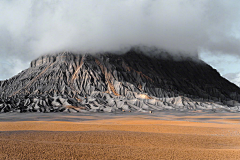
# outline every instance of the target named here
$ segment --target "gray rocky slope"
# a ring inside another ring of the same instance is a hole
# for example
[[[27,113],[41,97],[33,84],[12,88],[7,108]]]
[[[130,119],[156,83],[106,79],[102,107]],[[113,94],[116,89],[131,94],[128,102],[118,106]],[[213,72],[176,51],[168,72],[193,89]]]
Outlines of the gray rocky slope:
[[[161,52],[160,54],[148,56],[140,50],[135,48],[130,50],[124,54],[114,54],[108,53],[91,55],[87,54],[83,55],[66,52],[53,55],[45,55],[31,62],[31,67],[23,71],[17,75],[5,81],[0,81],[0,112],[55,112],[59,111],[68,112],[89,112],[87,111],[100,112],[135,111],[139,111],[143,112],[155,110],[177,110],[181,111],[190,110],[239,111],[240,88],[221,77],[217,71],[202,61],[196,58],[183,58],[179,55],[177,59],[166,52]]]

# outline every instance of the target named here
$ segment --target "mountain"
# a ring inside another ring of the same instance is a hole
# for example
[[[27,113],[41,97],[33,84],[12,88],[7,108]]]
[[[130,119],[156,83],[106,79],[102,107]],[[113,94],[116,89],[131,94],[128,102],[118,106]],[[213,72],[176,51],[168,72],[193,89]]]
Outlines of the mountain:
[[[240,92],[240,88],[221,77],[219,73],[210,66],[196,57],[185,57],[181,55],[172,55],[164,51],[157,51],[159,54],[147,54],[139,48],[133,48],[123,54],[101,53],[92,55],[90,54],[74,54],[69,52],[65,52],[51,55],[45,55],[31,62],[30,68],[23,71],[17,75],[5,81],[0,81],[0,112],[16,111],[21,112],[54,112],[58,111],[77,112],[85,112],[89,111],[100,112],[136,111],[169,110],[181,110],[179,111],[192,110],[239,111]]]

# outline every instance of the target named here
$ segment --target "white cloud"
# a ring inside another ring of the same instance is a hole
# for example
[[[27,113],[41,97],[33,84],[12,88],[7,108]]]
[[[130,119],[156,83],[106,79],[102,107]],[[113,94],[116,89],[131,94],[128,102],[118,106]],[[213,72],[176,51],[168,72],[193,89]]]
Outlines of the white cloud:
[[[196,1],[184,0],[120,0],[116,1],[110,0],[70,0],[66,1],[62,0],[29,0],[19,1],[1,0],[0,3],[0,49],[1,59],[8,59],[13,57],[25,63],[37,57],[42,54],[66,50],[87,52],[88,51],[92,52],[108,50],[116,50],[133,45],[140,44],[154,46],[175,52],[185,52],[195,54],[200,50],[207,50],[211,52],[239,55],[240,51],[239,41],[239,33],[240,1],[236,0],[227,1],[223,0],[200,0]]]

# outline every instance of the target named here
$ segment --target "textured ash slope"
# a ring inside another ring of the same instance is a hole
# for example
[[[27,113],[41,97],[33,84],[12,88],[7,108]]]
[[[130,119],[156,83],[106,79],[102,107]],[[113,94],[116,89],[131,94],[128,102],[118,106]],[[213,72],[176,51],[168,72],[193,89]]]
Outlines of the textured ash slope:
[[[215,107],[209,102],[197,101],[196,98],[200,98],[205,101],[209,100],[220,101],[226,103],[231,100],[240,100],[240,89],[235,85],[220,76],[218,72],[205,63],[197,59],[185,58],[175,61],[169,54],[162,52],[162,56],[146,56],[136,49],[133,49],[122,55],[110,54],[86,55],[72,54],[66,52],[54,55],[47,55],[39,58],[31,62],[31,67],[10,79],[5,81],[0,81],[0,90],[1,96],[0,109],[2,112],[13,111],[41,111],[45,112],[56,111],[81,111],[85,110],[98,111],[135,110],[140,111],[151,110],[174,109],[180,110],[195,109],[208,109],[219,108],[229,110],[229,107],[214,103]],[[236,106],[234,110],[239,110]]]

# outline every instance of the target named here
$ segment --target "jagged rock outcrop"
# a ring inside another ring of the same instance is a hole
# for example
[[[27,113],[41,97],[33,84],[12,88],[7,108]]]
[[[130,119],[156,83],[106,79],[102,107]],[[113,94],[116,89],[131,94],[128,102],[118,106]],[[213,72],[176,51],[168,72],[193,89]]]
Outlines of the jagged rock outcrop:
[[[141,50],[135,48],[124,54],[114,54],[108,53],[91,55],[87,54],[83,55],[66,52],[53,55],[45,55],[31,62],[31,67],[6,81],[0,81],[0,112],[16,111],[23,112],[32,111],[45,112],[66,111],[71,112],[102,111],[106,112],[127,111],[142,111],[172,109],[181,110],[196,110],[200,109],[221,110],[231,110],[230,106],[239,106],[240,94],[240,89],[235,85],[220,76],[219,73],[210,66],[198,59],[194,58],[184,58],[180,56],[177,59],[166,52],[162,52],[158,54],[150,56],[143,54]],[[240,110],[235,107],[234,111]]]

